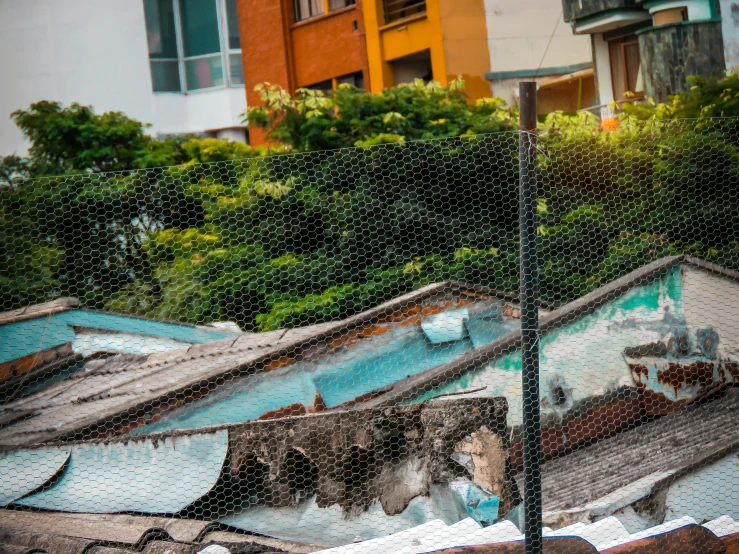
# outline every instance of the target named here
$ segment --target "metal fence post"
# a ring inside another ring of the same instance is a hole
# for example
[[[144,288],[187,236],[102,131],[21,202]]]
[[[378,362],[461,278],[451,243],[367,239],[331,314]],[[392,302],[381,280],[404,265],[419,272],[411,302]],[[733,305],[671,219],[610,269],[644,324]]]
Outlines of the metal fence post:
[[[538,283],[537,250],[537,203],[536,144],[537,115],[535,82],[521,82],[519,86],[520,100],[520,141],[519,145],[520,191],[520,240],[521,244],[520,261],[522,351],[522,382],[524,435],[523,439],[524,475],[524,529],[526,554],[540,554],[542,550],[541,440],[539,390],[539,361],[537,287]]]

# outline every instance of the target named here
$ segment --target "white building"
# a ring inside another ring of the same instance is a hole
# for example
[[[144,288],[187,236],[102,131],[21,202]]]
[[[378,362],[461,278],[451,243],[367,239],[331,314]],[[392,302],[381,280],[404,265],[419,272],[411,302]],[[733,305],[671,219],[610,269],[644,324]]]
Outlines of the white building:
[[[118,111],[153,126],[148,132],[156,135],[194,133],[245,140],[247,135],[239,114],[246,108],[235,0],[59,0],[0,0],[0,75],[4,76],[0,90],[0,156],[25,153],[28,145],[10,118],[12,111],[28,108],[31,103],[44,100],[91,105],[96,112]]]
[[[521,80],[536,80],[539,86],[539,101],[540,113],[557,109],[568,111],[589,107],[595,100],[591,52],[588,37],[575,36],[563,18],[562,5],[555,0],[484,0],[491,68],[486,77],[491,84],[494,95],[503,97],[508,103],[518,104],[518,85]]]

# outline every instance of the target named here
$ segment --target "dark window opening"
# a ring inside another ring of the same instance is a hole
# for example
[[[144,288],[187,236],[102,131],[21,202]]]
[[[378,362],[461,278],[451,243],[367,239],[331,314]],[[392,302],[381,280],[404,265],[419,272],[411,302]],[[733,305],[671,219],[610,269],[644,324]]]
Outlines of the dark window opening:
[[[385,17],[385,23],[387,24],[409,17],[425,13],[426,11],[426,0],[383,0],[384,13]]]
[[[336,80],[338,85],[344,84],[348,84],[360,89],[364,89],[363,75],[362,71],[356,73],[340,77]]]
[[[426,50],[421,52],[397,59],[391,62],[394,72],[396,86],[401,84],[412,83],[417,79],[421,79],[425,82],[430,82],[433,78],[430,50]]]
[[[294,0],[294,16],[296,22],[302,21],[320,15],[324,14],[324,7],[323,0]]]
[[[334,11],[348,7],[356,4],[356,0],[329,0],[329,10]]]

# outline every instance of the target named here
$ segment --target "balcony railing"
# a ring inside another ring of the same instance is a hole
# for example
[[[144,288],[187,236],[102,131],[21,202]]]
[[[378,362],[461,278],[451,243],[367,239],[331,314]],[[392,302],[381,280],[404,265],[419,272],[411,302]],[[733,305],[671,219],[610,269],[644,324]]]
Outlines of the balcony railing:
[[[426,12],[426,0],[384,0],[383,5],[384,5],[385,23],[387,24],[395,22],[405,18],[424,13]]]

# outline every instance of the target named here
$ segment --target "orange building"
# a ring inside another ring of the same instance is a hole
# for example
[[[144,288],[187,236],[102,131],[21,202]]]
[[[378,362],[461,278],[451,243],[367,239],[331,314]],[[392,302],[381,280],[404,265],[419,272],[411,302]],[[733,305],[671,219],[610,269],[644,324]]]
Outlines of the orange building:
[[[462,77],[466,83],[465,89],[472,99],[491,96],[491,88],[484,75],[491,70],[484,0],[363,0],[366,37],[371,83],[370,90],[374,92],[419,78],[436,80],[445,86],[456,77]]]
[[[248,107],[262,104],[254,89],[256,85],[265,82],[280,85],[290,92],[301,87],[331,89],[344,82],[367,89],[370,81],[361,8],[361,1],[347,0],[239,0],[237,5],[242,46],[245,87]],[[263,133],[253,130],[250,134],[252,145],[264,142]]]
[[[301,87],[331,90],[345,81],[375,93],[416,79],[435,80],[445,86],[458,76],[464,79],[466,92],[472,100],[497,95],[512,105],[518,101],[514,87],[521,78],[536,78],[540,83],[541,109],[572,111],[589,106],[593,103],[594,88],[588,43],[570,34],[558,10],[548,10],[548,0],[541,0],[532,8],[516,0],[310,0],[237,0],[247,101],[248,106],[261,105],[254,85],[266,82],[280,85],[291,93]],[[261,132],[251,132],[251,142],[257,145],[265,140]]]
[[[267,82],[280,85],[290,92],[301,87],[330,89],[347,82],[374,92],[419,78],[426,80],[433,79],[444,85],[458,76],[465,78],[467,91],[473,99],[491,95],[490,85],[483,76],[490,70],[484,2],[478,0],[237,0],[247,101],[248,106],[260,105],[260,98],[253,88],[260,83]],[[258,144],[265,140],[261,132],[251,131],[251,143]]]

